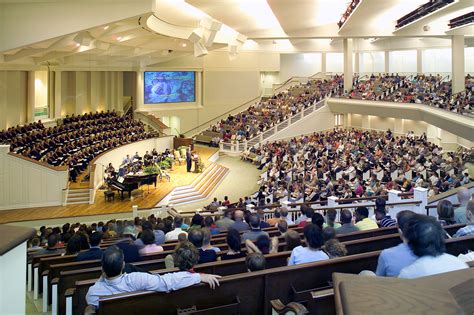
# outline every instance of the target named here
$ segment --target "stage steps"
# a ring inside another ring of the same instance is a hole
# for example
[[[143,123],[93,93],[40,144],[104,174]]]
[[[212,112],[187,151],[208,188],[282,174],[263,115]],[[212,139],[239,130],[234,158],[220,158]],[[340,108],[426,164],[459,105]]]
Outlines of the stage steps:
[[[74,204],[88,204],[89,202],[90,196],[90,192],[89,188],[69,188],[67,194],[66,203],[67,205]]]
[[[225,167],[216,163],[211,163],[190,185],[177,187],[166,197],[163,200],[160,204],[165,204],[175,206],[198,201],[207,198],[215,189],[227,174],[230,171]]]

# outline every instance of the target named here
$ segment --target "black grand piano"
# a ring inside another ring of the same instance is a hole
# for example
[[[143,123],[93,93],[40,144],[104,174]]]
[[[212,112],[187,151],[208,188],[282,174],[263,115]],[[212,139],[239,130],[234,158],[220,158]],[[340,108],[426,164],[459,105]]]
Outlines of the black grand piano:
[[[153,184],[156,188],[157,180],[157,174],[136,174],[132,175],[125,175],[124,177],[112,178],[108,180],[109,187],[118,190],[121,194],[121,199],[124,200],[124,192],[128,192],[129,198],[131,197],[131,192],[136,189],[143,185],[151,185]]]

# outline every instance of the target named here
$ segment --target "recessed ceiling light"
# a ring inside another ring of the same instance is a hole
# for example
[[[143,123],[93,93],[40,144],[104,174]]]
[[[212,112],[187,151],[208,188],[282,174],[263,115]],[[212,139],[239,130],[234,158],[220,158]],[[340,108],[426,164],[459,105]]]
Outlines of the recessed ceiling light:
[[[109,25],[107,25],[102,28],[105,30],[107,30],[109,27]]]
[[[188,45],[186,43],[182,43],[181,45],[182,47],[186,47]]]
[[[120,37],[119,35],[116,39],[118,40],[116,41],[121,41],[122,39],[121,35]]]
[[[81,45],[78,43],[76,43],[76,47],[79,47]]]

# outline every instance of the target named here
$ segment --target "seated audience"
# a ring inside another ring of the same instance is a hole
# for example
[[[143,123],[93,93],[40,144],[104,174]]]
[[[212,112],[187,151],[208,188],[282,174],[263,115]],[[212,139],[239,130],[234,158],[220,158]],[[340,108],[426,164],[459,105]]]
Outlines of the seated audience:
[[[187,232],[182,229],[183,222],[183,218],[179,215],[178,215],[173,218],[174,223],[174,229],[166,234],[165,237],[166,241],[177,240],[179,234],[183,233],[187,235]]]
[[[261,220],[258,214],[251,214],[249,220],[250,227],[250,231],[243,232],[242,239],[244,241],[248,240],[255,241],[260,235],[264,235],[268,236],[268,233],[261,230],[260,225]]]
[[[301,245],[301,239],[299,233],[294,230],[288,230],[285,235],[285,243],[286,241],[285,251],[291,251],[295,248]]]
[[[342,225],[339,223],[335,222],[336,220],[337,214],[337,210],[333,209],[328,209],[326,213],[326,222],[323,226],[324,228],[328,227],[332,227],[336,229],[340,227]]]
[[[139,253],[142,257],[144,255],[157,253],[163,251],[163,247],[156,245],[155,240],[155,235],[151,229],[145,229],[141,234],[140,238],[141,240],[144,245],[143,247],[139,249]]]
[[[139,247],[135,243],[135,229],[131,226],[127,226],[123,232],[124,239],[118,242],[116,245],[122,252],[124,256],[125,263],[130,263],[140,261],[141,259],[139,252]]]
[[[333,258],[342,257],[347,255],[347,250],[344,244],[343,244],[336,239],[334,238],[325,242],[322,248],[322,250],[330,257],[328,258]]]
[[[389,248],[382,251],[378,259],[376,274],[378,276],[397,277],[402,269],[412,264],[418,258],[412,251],[408,244],[408,239],[404,236],[407,234],[408,224],[415,215],[415,213],[409,210],[405,210],[397,213],[398,230],[402,243],[394,247]]]
[[[467,203],[468,203],[471,198],[471,194],[469,190],[465,187],[460,187],[457,193],[457,198],[458,200],[460,205],[454,211],[454,215],[456,223],[467,223],[466,210]]]
[[[237,230],[233,229],[229,229],[227,233],[226,239],[228,247],[228,251],[223,255],[221,256],[221,260],[227,260],[232,259],[241,258],[246,256],[245,252],[241,252],[241,243],[242,243],[241,239],[240,234]]]
[[[386,207],[386,203],[384,199],[382,198],[377,198],[375,202],[375,211],[374,209],[376,219],[378,224],[381,228],[386,227],[392,227],[397,225],[397,221],[391,218],[391,216],[387,214]]]
[[[343,234],[355,232],[360,230],[352,223],[352,213],[350,210],[346,209],[342,209],[340,215],[341,227],[337,228],[336,230],[336,234]]]
[[[266,264],[266,260],[264,255],[260,253],[251,253],[246,257],[245,262],[248,271],[250,272],[264,270]]]
[[[204,237],[203,231],[200,229],[192,229],[188,234],[188,239],[198,250],[199,254],[199,258],[198,263],[200,264],[205,263],[212,262],[217,260],[217,254],[215,250],[211,249],[203,249],[203,245]]]
[[[280,209],[281,219],[281,220],[285,220],[288,224],[289,225],[291,225],[296,224],[288,217],[289,213],[287,208],[284,207]]]
[[[250,229],[249,225],[245,222],[243,221],[244,219],[244,212],[240,210],[236,210],[234,213],[234,218],[235,222],[228,228],[233,229],[234,229],[240,232],[242,231],[246,231]]]
[[[79,234],[76,234],[71,237],[66,245],[66,250],[65,255],[74,255],[80,252],[81,250],[81,238]]]
[[[231,210],[225,210],[224,212],[224,216],[223,218],[216,221],[216,225],[219,229],[220,231],[224,231],[229,229],[235,222],[232,218],[233,211]]]
[[[198,273],[189,272],[197,262],[199,254],[195,248],[190,244],[189,246],[183,246],[177,250],[175,257],[175,261],[181,271],[174,273],[167,273],[162,275],[139,272],[124,274],[123,270],[125,266],[124,255],[122,251],[116,246],[111,246],[104,251],[102,259],[102,266],[103,274],[95,284],[89,288],[86,297],[87,304],[97,308],[100,297],[109,295],[143,290],[165,292],[176,290],[196,284],[201,282],[209,284],[212,289],[219,285],[218,279],[220,276]]]
[[[58,245],[60,236],[56,234],[52,234],[48,236],[47,241],[47,247],[39,250],[33,253],[34,256],[36,256],[48,254],[61,254],[65,253],[65,249],[63,248]]]
[[[377,229],[378,227],[377,223],[376,223],[369,218],[369,211],[367,207],[357,207],[355,211],[355,216],[356,222],[355,226],[360,230],[364,230]]]
[[[200,229],[203,227],[203,223],[204,219],[200,214],[196,213],[192,218],[191,220],[191,224],[188,230],[188,232],[189,232],[194,229]]]
[[[213,235],[219,234],[220,231],[216,224],[214,223],[214,219],[210,216],[206,216],[204,220],[204,226],[210,230],[212,236]]]
[[[474,200],[472,200],[467,203],[466,210],[466,214],[467,220],[468,222],[466,226],[460,229],[455,233],[454,237],[460,237],[470,235],[474,235]]]
[[[93,260],[97,260],[102,258],[102,253],[103,253],[100,247],[100,245],[102,238],[102,232],[93,232],[89,238],[90,248],[89,250],[80,252],[77,256],[76,260],[79,261]]]
[[[211,243],[211,233],[209,229],[207,228],[202,228],[201,230],[203,234],[203,244],[202,249],[205,250],[213,250],[217,253],[219,253],[221,251],[219,247],[212,246]]]
[[[273,217],[269,218],[266,222],[271,226],[276,226],[278,222],[279,222],[281,218],[281,214],[279,209],[277,207],[274,211]]]
[[[408,241],[408,244],[414,254],[418,257],[415,262],[401,270],[399,276],[401,278],[412,279],[456,270],[470,268],[467,264],[456,257],[449,254],[445,253],[444,233],[440,224],[432,217],[420,215],[415,215],[409,221],[406,234],[404,235]]]
[[[321,246],[323,246],[324,242],[321,229],[317,226],[313,224],[307,224],[303,229],[304,238],[306,243],[307,247],[299,246],[293,249],[287,265],[293,265],[324,260],[329,259],[329,256],[321,250]]]
[[[316,212],[312,215],[311,222],[311,223],[315,225],[322,231],[324,226],[325,222],[324,216],[318,212]]]
[[[286,221],[282,220],[280,220],[277,225],[278,232],[279,232],[281,236],[285,236],[285,235],[288,230],[288,223]]]
[[[441,200],[437,205],[438,222],[443,226],[449,225],[456,224],[456,222],[454,216],[454,208],[452,204],[449,200]]]

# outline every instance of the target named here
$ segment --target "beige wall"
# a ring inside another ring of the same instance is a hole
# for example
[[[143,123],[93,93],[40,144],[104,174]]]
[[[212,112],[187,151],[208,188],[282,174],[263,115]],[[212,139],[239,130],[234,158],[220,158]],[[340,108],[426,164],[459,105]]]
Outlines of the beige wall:
[[[27,119],[27,71],[0,71],[0,130],[19,124],[24,124]]]
[[[183,133],[233,109],[261,95],[261,72],[272,72],[279,71],[280,64],[279,53],[240,53],[236,60],[230,61],[227,52],[211,52],[206,56],[200,59],[189,56],[162,63],[152,68],[142,69],[148,71],[183,69],[198,71],[196,93],[198,95],[196,103],[159,105],[145,104],[139,105],[139,110],[148,111],[160,118],[174,116],[174,119],[179,119],[180,133]],[[202,104],[199,103],[199,96],[202,91]]]

